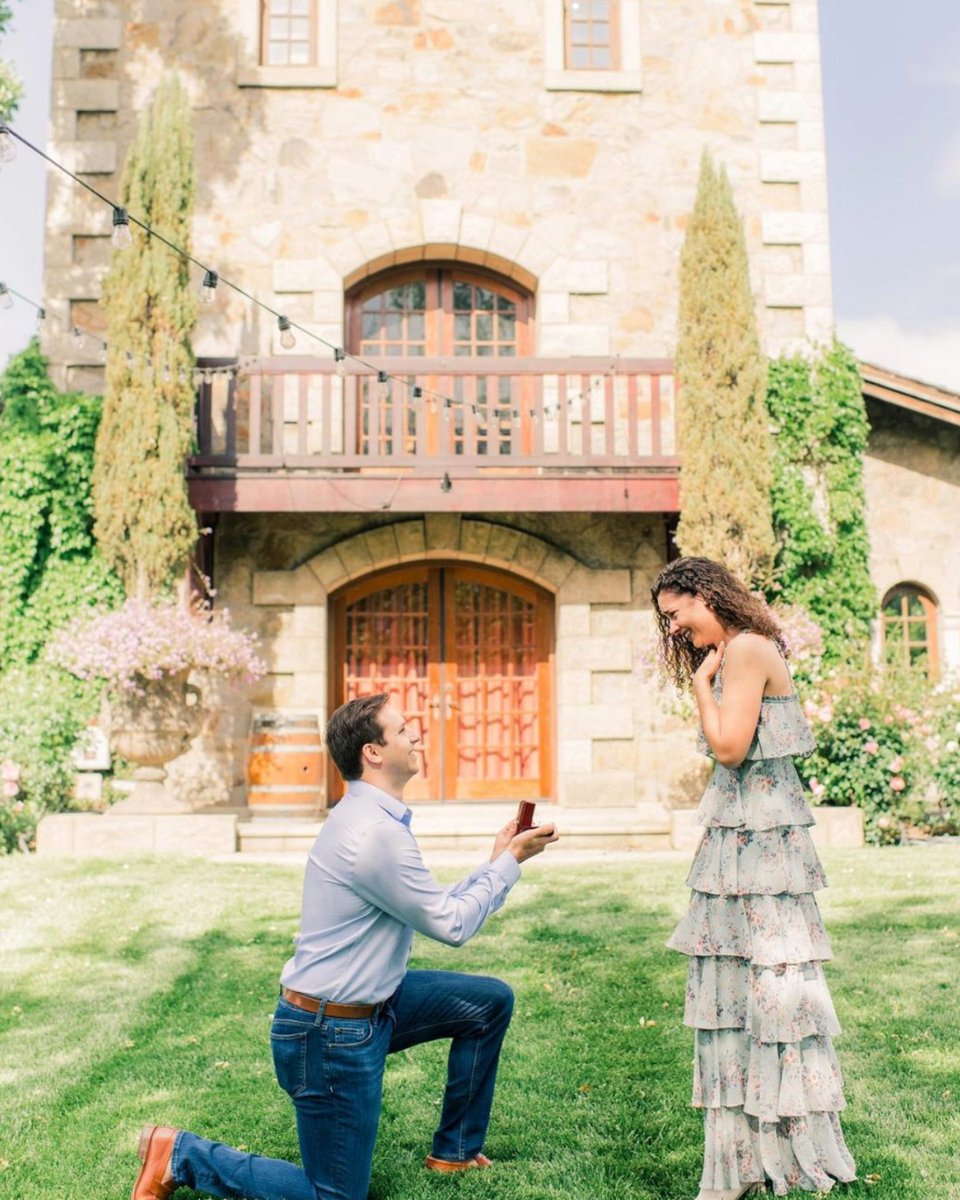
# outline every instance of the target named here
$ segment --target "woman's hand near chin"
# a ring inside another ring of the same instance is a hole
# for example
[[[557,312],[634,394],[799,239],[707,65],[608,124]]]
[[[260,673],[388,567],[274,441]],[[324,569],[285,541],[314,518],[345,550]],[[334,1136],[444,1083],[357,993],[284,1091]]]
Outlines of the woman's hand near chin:
[[[710,687],[722,663],[726,645],[722,640],[716,647],[711,648],[693,675],[692,681],[695,691],[698,687]]]

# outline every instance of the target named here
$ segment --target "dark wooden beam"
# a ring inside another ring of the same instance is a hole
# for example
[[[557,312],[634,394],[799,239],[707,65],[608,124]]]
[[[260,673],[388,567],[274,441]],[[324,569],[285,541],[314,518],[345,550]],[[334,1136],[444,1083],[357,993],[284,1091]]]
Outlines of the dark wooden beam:
[[[444,490],[443,478],[346,476],[333,478],[270,476],[251,478],[196,478],[189,481],[190,500],[195,509],[205,512],[347,512],[370,511],[416,512],[679,512],[679,477],[674,473],[655,476],[623,476],[543,478],[451,478],[449,490]]]

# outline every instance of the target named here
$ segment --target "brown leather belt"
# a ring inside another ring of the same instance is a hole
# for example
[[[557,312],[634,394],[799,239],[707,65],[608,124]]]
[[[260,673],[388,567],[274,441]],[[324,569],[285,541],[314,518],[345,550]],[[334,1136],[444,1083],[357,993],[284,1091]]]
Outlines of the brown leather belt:
[[[372,1016],[379,1006],[375,1005],[347,1005],[334,1003],[317,998],[283,987],[281,991],[282,998],[291,1005],[312,1013],[318,1013],[323,1006],[325,1015],[334,1017],[362,1019]]]

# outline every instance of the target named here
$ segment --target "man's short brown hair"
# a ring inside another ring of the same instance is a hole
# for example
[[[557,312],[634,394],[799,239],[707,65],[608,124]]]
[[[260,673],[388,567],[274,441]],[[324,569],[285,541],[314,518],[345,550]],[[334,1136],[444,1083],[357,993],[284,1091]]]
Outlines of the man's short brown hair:
[[[363,771],[362,750],[365,744],[384,745],[383,731],[379,718],[380,712],[390,698],[386,692],[349,701],[337,708],[328,721],[325,733],[326,746],[343,780],[347,782],[359,779]]]

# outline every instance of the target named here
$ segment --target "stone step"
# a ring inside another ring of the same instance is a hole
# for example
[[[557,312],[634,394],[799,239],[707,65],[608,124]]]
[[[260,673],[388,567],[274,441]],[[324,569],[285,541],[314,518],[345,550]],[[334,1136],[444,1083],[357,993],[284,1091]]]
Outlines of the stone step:
[[[553,805],[538,805],[537,818],[541,823],[555,822],[562,837],[553,853],[565,850],[662,850],[671,848],[671,823],[669,813],[659,805],[645,805],[628,808],[563,808]],[[496,833],[513,814],[513,806],[481,804],[414,804],[412,826],[423,849],[484,851],[489,849]],[[241,853],[307,852],[322,826],[322,819],[313,820],[256,817],[238,822],[238,848]]]

